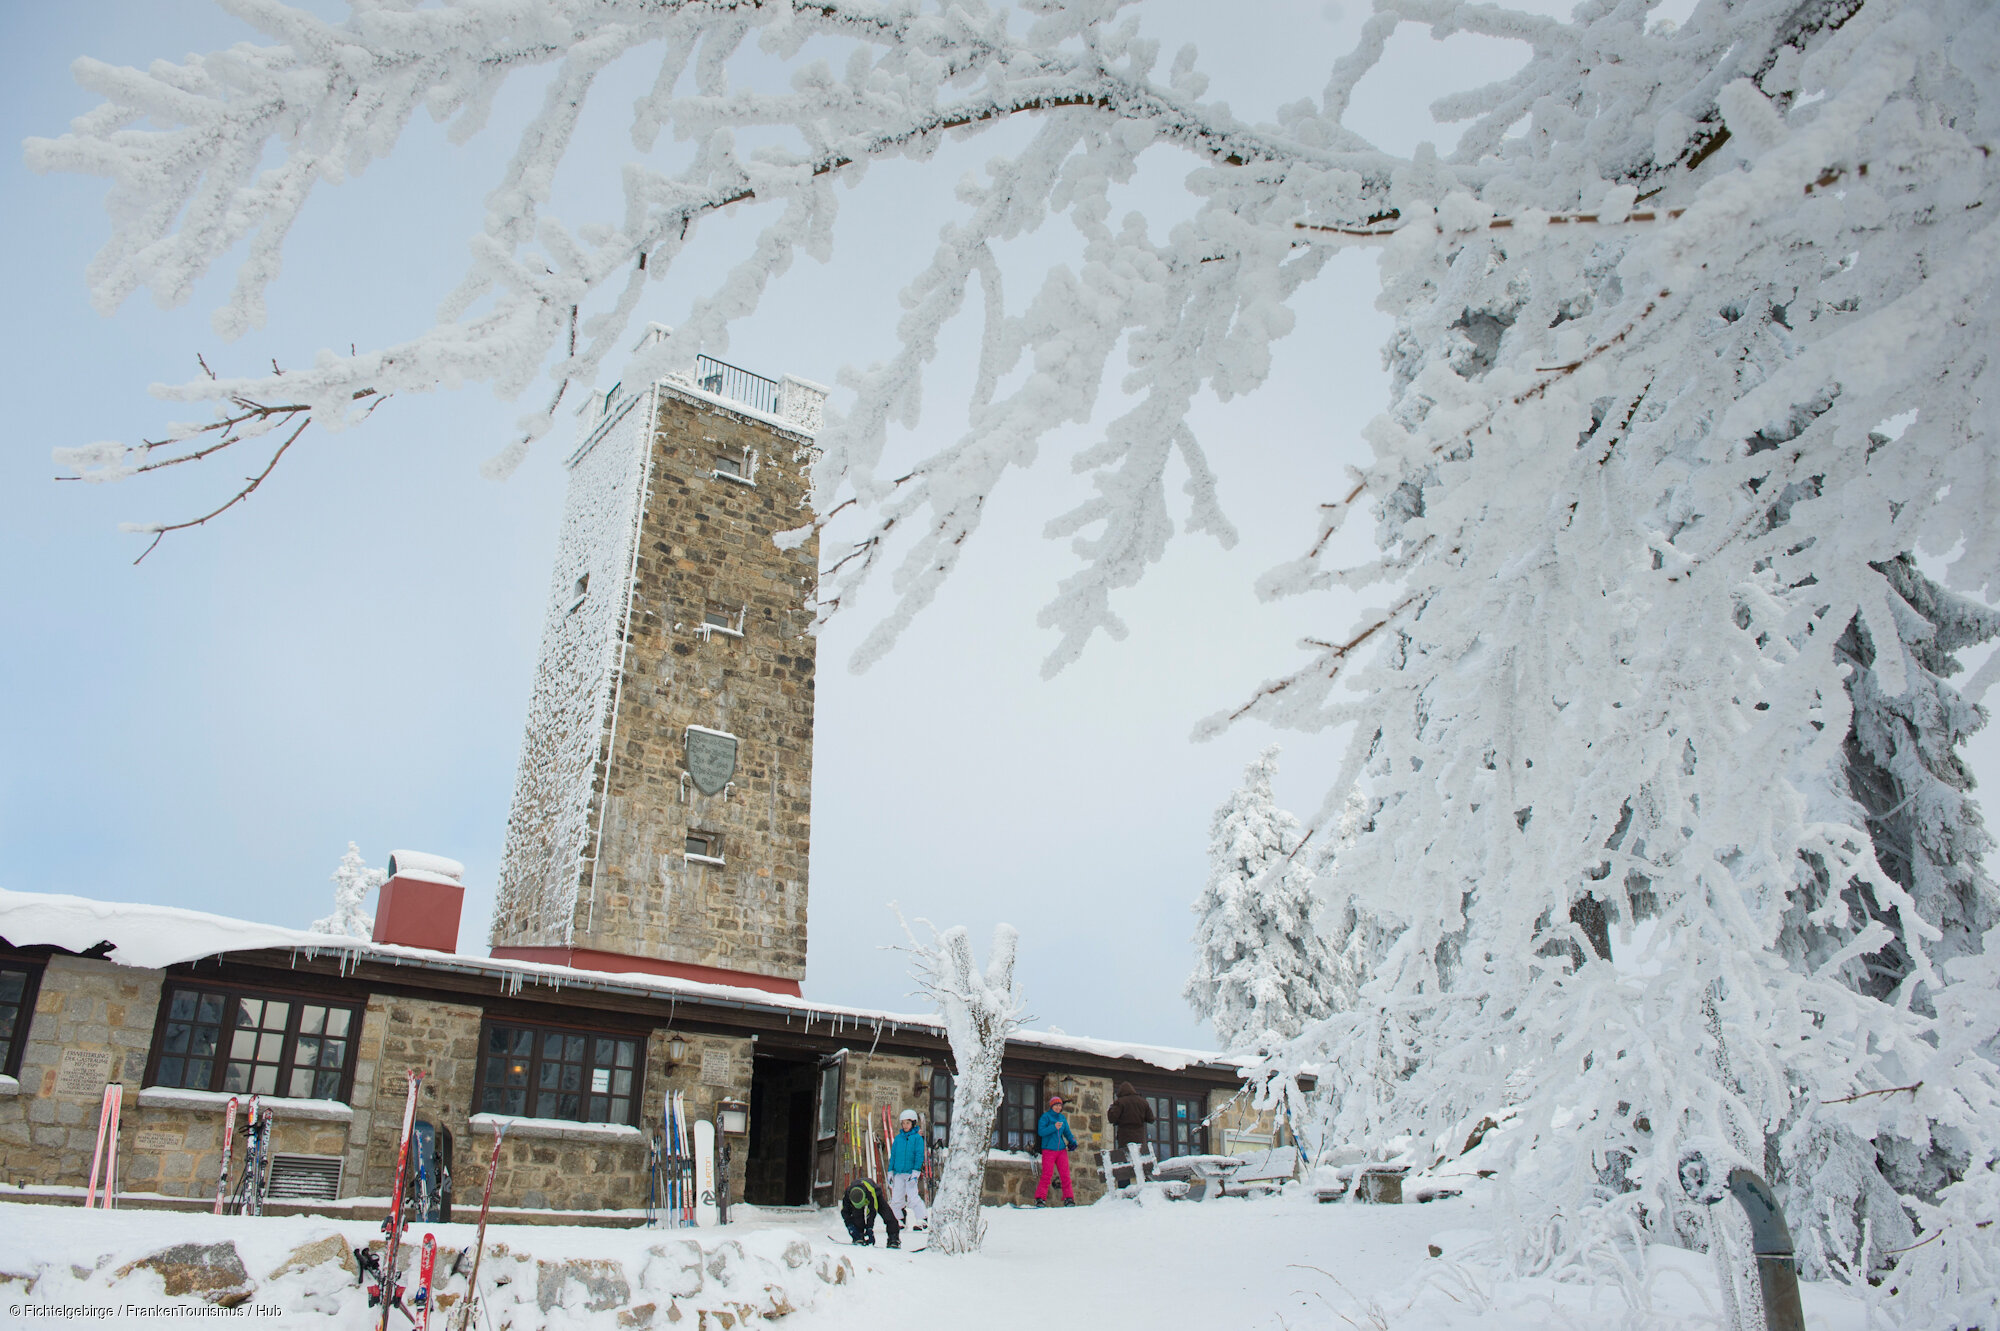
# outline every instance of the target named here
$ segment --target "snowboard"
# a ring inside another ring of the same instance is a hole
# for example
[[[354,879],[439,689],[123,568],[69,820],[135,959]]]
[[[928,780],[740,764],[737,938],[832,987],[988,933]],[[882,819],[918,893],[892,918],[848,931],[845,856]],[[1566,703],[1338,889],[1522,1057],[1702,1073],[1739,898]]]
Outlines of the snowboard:
[[[716,1198],[715,1159],[715,1126],[710,1120],[696,1120],[693,1125],[696,1180],[696,1205],[695,1224],[705,1227],[712,1227],[719,1223],[719,1211]]]

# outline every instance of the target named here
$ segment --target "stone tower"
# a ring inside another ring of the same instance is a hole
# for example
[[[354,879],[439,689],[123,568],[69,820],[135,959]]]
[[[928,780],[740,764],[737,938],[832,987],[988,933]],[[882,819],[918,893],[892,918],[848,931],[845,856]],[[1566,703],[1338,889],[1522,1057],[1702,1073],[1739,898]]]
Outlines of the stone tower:
[[[806,604],[817,574],[818,540],[780,551],[772,537],[808,522],[806,472],[826,390],[792,377],[776,383],[703,356],[693,370],[631,393],[615,388],[587,408],[581,440],[567,461],[569,483],[552,593],[509,823],[491,940],[493,955],[613,971],[643,971],[798,994],[806,962],[815,645]]]

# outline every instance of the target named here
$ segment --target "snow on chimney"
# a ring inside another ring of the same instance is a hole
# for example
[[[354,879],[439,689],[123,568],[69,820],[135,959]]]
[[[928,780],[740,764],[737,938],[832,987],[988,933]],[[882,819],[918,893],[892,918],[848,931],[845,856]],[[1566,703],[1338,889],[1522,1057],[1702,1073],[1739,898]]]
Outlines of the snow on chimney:
[[[443,857],[414,851],[396,850],[388,858],[389,877],[380,890],[373,941],[446,952],[455,951],[463,900],[463,864]]]

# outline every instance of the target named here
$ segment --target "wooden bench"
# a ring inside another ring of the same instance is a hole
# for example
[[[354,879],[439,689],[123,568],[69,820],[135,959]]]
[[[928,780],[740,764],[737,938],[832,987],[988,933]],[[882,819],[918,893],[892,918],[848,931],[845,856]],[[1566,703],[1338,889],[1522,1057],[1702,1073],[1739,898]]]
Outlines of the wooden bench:
[[[1273,1148],[1243,1158],[1242,1164],[1222,1177],[1217,1192],[1222,1196],[1248,1196],[1275,1192],[1298,1175],[1300,1157],[1296,1147],[1287,1146]]]

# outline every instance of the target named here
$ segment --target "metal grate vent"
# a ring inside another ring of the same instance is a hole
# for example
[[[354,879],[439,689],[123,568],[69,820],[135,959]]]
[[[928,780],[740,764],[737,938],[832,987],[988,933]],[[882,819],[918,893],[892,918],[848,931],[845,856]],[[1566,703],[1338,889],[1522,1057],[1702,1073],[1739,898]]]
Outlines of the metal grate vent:
[[[272,1156],[267,1196],[275,1200],[331,1201],[338,1199],[343,1166],[343,1157],[280,1153]]]

